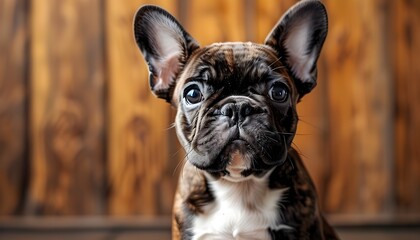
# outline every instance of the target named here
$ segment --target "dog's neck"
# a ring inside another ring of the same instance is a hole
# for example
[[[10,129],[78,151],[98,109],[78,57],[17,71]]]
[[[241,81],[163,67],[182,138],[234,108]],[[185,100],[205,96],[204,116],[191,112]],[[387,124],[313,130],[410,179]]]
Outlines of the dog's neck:
[[[278,203],[282,201],[282,197],[288,188],[278,189],[269,189],[269,178],[272,172],[270,171],[261,178],[249,177],[242,181],[234,182],[224,178],[215,179],[210,175],[206,175],[210,189],[214,196],[214,201],[205,207],[203,213],[196,218],[194,222],[194,234],[197,239],[209,237],[207,238],[240,239],[244,238],[249,239],[268,239],[267,225],[271,229],[277,230],[285,228],[290,230],[289,226],[282,224],[278,214]]]
[[[233,204],[240,204],[249,209],[252,210],[257,207],[265,204],[266,198],[270,191],[269,186],[269,177],[273,170],[269,170],[263,177],[259,178],[253,176],[249,176],[240,181],[236,179],[232,180],[228,177],[223,177],[217,180],[206,174],[208,178],[208,182],[211,188],[216,200],[229,202]]]

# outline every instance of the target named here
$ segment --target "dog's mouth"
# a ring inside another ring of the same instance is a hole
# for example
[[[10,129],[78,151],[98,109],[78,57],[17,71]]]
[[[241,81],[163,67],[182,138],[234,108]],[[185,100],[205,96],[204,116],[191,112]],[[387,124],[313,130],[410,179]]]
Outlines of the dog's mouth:
[[[252,177],[258,177],[263,176],[265,172],[275,166],[269,168],[266,166],[259,166],[255,163],[256,161],[256,153],[252,148],[250,143],[243,139],[234,139],[229,142],[220,153],[215,162],[218,163],[203,169],[213,176],[217,178],[223,178],[230,181],[234,182],[238,182],[246,180]]]
[[[211,145],[207,145],[208,152],[204,154],[199,154],[192,149],[190,162],[198,168],[205,171],[217,179],[222,178],[234,182],[239,182],[254,177],[259,178],[265,176],[266,173],[275,167],[280,165],[286,160],[288,148],[286,140],[281,141],[272,136],[248,134],[238,135],[232,134],[230,139],[225,143],[220,145],[216,144]],[[262,141],[257,139],[270,139],[270,141]]]

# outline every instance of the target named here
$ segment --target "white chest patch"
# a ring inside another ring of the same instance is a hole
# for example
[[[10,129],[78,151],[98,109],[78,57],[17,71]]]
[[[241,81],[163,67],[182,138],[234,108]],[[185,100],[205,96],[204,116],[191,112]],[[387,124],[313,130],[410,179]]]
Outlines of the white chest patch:
[[[193,239],[197,240],[208,239],[222,239],[226,240],[233,239],[270,239],[268,228],[278,230],[284,228],[290,229],[290,227],[281,223],[278,204],[281,199],[283,194],[287,189],[274,190],[270,190],[267,186],[266,180],[251,178],[242,182],[231,182],[223,179],[211,182],[209,182],[215,196],[215,201],[205,208],[205,213],[200,215],[194,219],[192,232],[194,233]]]

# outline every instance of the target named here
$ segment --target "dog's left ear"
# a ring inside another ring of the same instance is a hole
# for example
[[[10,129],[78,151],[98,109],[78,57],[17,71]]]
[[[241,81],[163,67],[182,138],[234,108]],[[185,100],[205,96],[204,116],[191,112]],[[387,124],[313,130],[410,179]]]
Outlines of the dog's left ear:
[[[299,94],[299,98],[310,92],[316,85],[317,72],[316,63],[321,49],[327,34],[328,26],[328,22],[326,10],[324,6],[320,1],[310,0],[304,0],[295,5],[287,11],[268,35],[265,41],[266,44],[274,48],[277,52],[279,57],[287,66],[294,78]]]

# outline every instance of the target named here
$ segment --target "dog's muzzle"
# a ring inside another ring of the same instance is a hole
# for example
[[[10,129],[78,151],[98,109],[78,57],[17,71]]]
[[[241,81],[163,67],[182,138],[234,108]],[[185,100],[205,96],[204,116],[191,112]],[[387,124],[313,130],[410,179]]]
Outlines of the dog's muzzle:
[[[202,152],[191,158],[192,163],[198,167],[214,175],[220,175],[233,180],[243,179],[251,175],[255,176],[260,175],[278,165],[285,160],[287,149],[283,136],[279,135],[272,122],[268,108],[264,108],[254,100],[247,97],[236,96],[224,99],[214,106],[204,118],[203,120],[206,130],[210,129],[210,131],[199,131],[197,138],[201,142],[196,147],[197,152]]]

